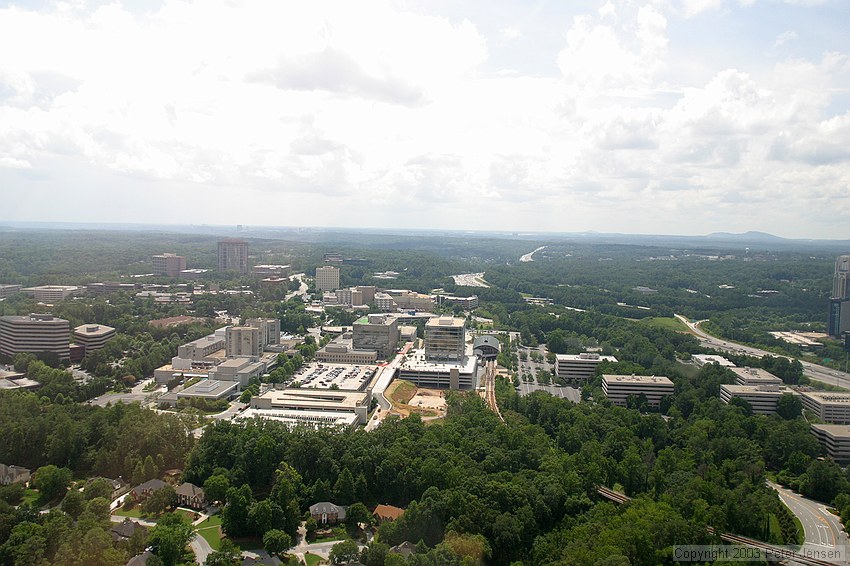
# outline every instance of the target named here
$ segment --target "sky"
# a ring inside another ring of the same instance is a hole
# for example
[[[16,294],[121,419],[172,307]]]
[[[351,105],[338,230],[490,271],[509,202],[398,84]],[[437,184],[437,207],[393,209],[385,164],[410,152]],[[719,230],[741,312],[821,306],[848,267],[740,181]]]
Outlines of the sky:
[[[714,0],[566,1],[434,0],[310,2],[221,0],[96,2],[77,0],[0,2],[0,221],[34,221],[449,229],[699,235],[756,230],[793,238],[850,239],[850,2],[839,0]]]

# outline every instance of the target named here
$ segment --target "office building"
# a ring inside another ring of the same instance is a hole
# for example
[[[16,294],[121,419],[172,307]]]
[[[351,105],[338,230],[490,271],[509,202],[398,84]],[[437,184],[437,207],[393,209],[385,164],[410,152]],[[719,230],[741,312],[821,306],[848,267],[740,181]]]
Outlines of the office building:
[[[350,340],[338,339],[327,344],[315,353],[315,358],[318,362],[327,363],[368,365],[376,363],[378,353],[374,350],[370,350],[354,349]]]
[[[416,350],[408,353],[399,367],[398,374],[398,379],[407,380],[422,388],[447,389],[459,389],[463,390],[474,389],[477,385],[477,368],[478,358],[473,355],[465,356],[456,361],[439,361],[429,360],[426,353],[422,350]]]
[[[68,360],[70,356],[69,344],[70,340],[70,326],[67,320],[57,318],[50,314],[32,314],[28,316],[0,316],[0,352],[10,357],[22,352],[41,353],[56,353],[60,360]]]
[[[723,357],[718,355],[699,354],[695,354],[691,356],[692,361],[699,367],[709,364],[716,363],[721,366],[731,368],[736,367],[734,363]]]
[[[376,305],[379,310],[386,312],[392,312],[397,310],[398,306],[394,300],[392,296],[387,293],[381,292],[376,292],[374,300]]]
[[[0,300],[11,296],[17,293],[21,292],[23,286],[15,284],[0,284]]]
[[[435,295],[439,305],[450,304],[459,306],[464,310],[468,311],[477,308],[479,305],[479,300],[477,295],[472,295],[469,297],[465,297],[446,295]]]
[[[222,272],[231,271],[235,271],[241,273],[248,273],[248,242],[238,239],[227,239],[218,242],[218,271]]]
[[[254,275],[266,277],[276,277],[281,278],[287,276],[290,268],[290,265],[266,264],[253,265],[252,271]]]
[[[780,386],[784,383],[780,378],[763,369],[759,368],[743,367],[745,368],[731,367],[729,369],[736,374],[736,385],[757,386],[763,385],[770,386]]]
[[[334,291],[340,287],[340,275],[339,268],[331,266],[323,266],[317,268],[315,273],[316,287],[321,291]]]
[[[266,370],[266,366],[263,362],[247,357],[238,357],[224,361],[210,370],[208,375],[210,380],[229,381],[234,381],[238,383],[240,391],[248,386],[251,379],[255,378],[259,379]]]
[[[152,264],[152,270],[155,275],[166,276],[175,278],[180,276],[180,272],[186,269],[186,260],[184,256],[179,256],[172,253],[165,253],[151,256]]]
[[[614,375],[603,375],[602,384],[603,391],[606,396],[614,405],[627,406],[627,402],[630,396],[640,397],[640,395],[645,395],[649,407],[660,408],[661,400],[666,396],[674,394],[674,385],[669,378],[660,376]]]
[[[837,258],[835,265],[832,294],[829,301],[828,320],[828,334],[834,338],[841,338],[844,331],[850,331],[850,283],[847,282],[850,277],[850,255],[842,255]]]
[[[602,356],[597,353],[582,353],[576,355],[556,354],[556,358],[555,371],[558,378],[573,382],[585,382],[594,376],[597,368],[604,361],[617,362],[616,358],[612,356]]]
[[[219,333],[218,330],[216,333],[203,337],[182,345],[178,347],[178,358],[195,361],[202,361],[208,358],[214,353],[219,351],[225,348],[225,339],[224,332]]]
[[[368,419],[368,412],[371,401],[371,390],[354,391],[302,388],[290,388],[281,390],[273,390],[251,399],[250,408],[243,412],[241,418],[250,419],[256,417],[280,421],[291,426],[304,425],[319,427],[330,426],[341,426],[348,427],[366,423]]]
[[[398,319],[394,316],[382,314],[371,314],[353,322],[353,350],[369,350],[377,352],[378,357],[388,359],[394,355],[399,341]]]
[[[801,392],[801,399],[804,408],[814,413],[817,418],[828,423],[839,424],[850,424],[850,393],[841,393],[817,391]]]
[[[113,338],[116,334],[116,330],[109,326],[94,324],[88,324],[75,327],[73,334],[74,342],[79,345],[84,347],[86,354],[104,347],[107,341]]]
[[[248,319],[244,325],[256,328],[259,330],[260,347],[263,351],[266,347],[280,344],[280,319],[263,319],[258,318],[254,319]]]
[[[458,362],[463,360],[465,349],[465,319],[445,316],[431,318],[427,321],[425,327],[425,358],[430,361],[441,361]]]
[[[826,450],[829,457],[841,466],[850,464],[850,429],[847,425],[831,424],[811,424],[811,431],[812,433]]]
[[[774,384],[748,385],[728,384],[722,384],[720,390],[720,398],[724,403],[729,404],[734,397],[748,402],[754,414],[770,415],[775,413],[780,397],[784,394],[792,394],[791,390]]]
[[[21,291],[31,296],[39,301],[51,303],[63,300],[77,293],[81,289],[76,286],[50,285],[39,286],[21,289]]]
[[[255,327],[245,326],[240,327],[227,327],[225,331],[225,352],[227,358],[247,357],[255,359],[258,359],[262,352],[260,333],[260,329]]]

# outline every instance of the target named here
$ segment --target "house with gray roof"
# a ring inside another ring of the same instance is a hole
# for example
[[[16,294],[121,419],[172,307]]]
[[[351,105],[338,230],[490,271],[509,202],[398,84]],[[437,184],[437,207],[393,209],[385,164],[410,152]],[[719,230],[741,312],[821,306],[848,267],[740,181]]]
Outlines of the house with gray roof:
[[[346,517],[346,507],[342,506],[338,506],[330,502],[319,502],[309,507],[311,517],[320,525],[330,525],[345,521]]]

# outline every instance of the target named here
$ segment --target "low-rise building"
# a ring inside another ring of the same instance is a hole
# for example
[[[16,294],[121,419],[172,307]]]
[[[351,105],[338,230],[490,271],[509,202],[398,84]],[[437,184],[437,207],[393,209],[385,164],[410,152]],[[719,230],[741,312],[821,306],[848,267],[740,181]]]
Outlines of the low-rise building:
[[[18,293],[22,291],[22,286],[17,284],[0,284],[0,299],[6,298]]]
[[[743,367],[745,368],[731,367],[729,369],[736,374],[736,385],[757,386],[763,385],[768,386],[780,386],[784,383],[780,378],[761,368]]]
[[[147,533],[147,528],[139,523],[127,517],[120,523],[113,523],[110,532],[113,542],[127,542],[138,532],[145,534]]]
[[[253,265],[252,273],[257,276],[282,278],[287,276],[291,265],[263,264]]]
[[[187,482],[177,487],[175,491],[177,496],[179,506],[187,507],[198,510],[203,509],[206,504],[204,490],[201,488],[191,483]]]
[[[616,358],[612,356],[603,356],[594,352],[587,352],[575,355],[556,354],[555,374],[558,378],[573,382],[585,382],[594,376],[597,368],[604,361],[617,362]]]
[[[178,353],[177,358],[185,360],[200,361],[207,360],[215,353],[225,348],[225,337],[217,333],[205,336],[178,347]]]
[[[801,392],[801,400],[804,408],[814,413],[818,419],[822,420],[828,423],[841,424],[850,424],[850,393],[842,393],[818,391]]]
[[[336,505],[330,502],[320,502],[310,506],[309,511],[312,518],[320,525],[333,525],[339,522],[344,522],[346,518],[346,507]]]
[[[61,301],[81,291],[79,287],[75,286],[61,285],[44,285],[20,289],[22,292],[31,296],[39,301],[50,303]]]
[[[430,361],[423,350],[414,350],[407,354],[405,359],[399,367],[398,378],[410,381],[419,387],[441,389],[460,389],[467,390],[477,388],[477,357],[472,355],[467,356],[457,361]]]
[[[828,456],[838,464],[842,466],[850,464],[850,429],[847,425],[835,424],[811,424],[811,431],[821,445],[825,447]]]
[[[213,380],[237,382],[240,390],[246,388],[252,378],[260,378],[266,370],[266,364],[261,361],[254,361],[252,358],[234,358],[226,360],[209,371],[209,378]]]
[[[497,337],[492,335],[482,335],[475,338],[473,342],[473,353],[482,360],[494,360],[497,358],[500,351],[500,343]]]
[[[174,392],[167,399],[164,394],[160,399],[160,405],[174,405],[180,399],[203,399],[207,401],[229,400],[235,396],[239,388],[240,384],[237,380],[225,381],[213,379],[204,379],[196,383],[179,391]]]
[[[42,353],[54,353],[62,360],[68,360],[70,356],[69,346],[70,342],[70,326],[67,320],[55,317],[51,314],[32,314],[28,316],[0,316],[0,353],[12,357],[21,352]]]
[[[131,489],[128,496],[137,502],[143,501],[149,497],[155,492],[167,486],[165,482],[159,479],[152,479],[141,484]]]
[[[372,513],[378,523],[391,522],[401,517],[404,513],[404,509],[390,505],[378,504]]]
[[[10,485],[14,483],[22,482],[25,483],[30,481],[31,477],[31,471],[27,468],[15,465],[0,464],[0,485]]]
[[[477,295],[472,295],[468,297],[464,297],[440,294],[435,296],[439,305],[450,304],[459,306],[464,310],[473,310],[479,306],[479,299]]]
[[[269,391],[261,396],[251,398],[250,409],[243,412],[243,418],[257,417],[282,421],[291,425],[330,426],[351,426],[367,423],[368,413],[372,398],[370,389],[363,391],[352,391],[329,389],[317,389],[301,387]]]
[[[603,375],[602,382],[603,392],[614,405],[627,406],[628,397],[644,395],[649,406],[656,408],[660,407],[661,401],[665,396],[671,396],[674,392],[674,384],[669,378],[661,376],[616,375]]]
[[[784,388],[776,384],[751,385],[727,384],[723,384],[720,388],[720,398],[724,403],[729,404],[734,397],[748,402],[754,414],[770,415],[776,412],[779,399],[783,394],[792,393],[790,389]]]
[[[332,341],[316,352],[315,359],[320,362],[329,363],[352,364],[363,364],[361,365],[375,364],[377,360],[377,352],[373,350],[368,350],[354,349],[350,340]]]
[[[78,326],[74,329],[73,336],[75,343],[84,347],[86,353],[101,349],[105,346],[106,342],[116,336],[116,329],[105,325],[93,324],[86,324]]]
[[[692,359],[697,366],[701,367],[707,364],[716,363],[723,367],[734,368],[736,365],[724,357],[717,355],[695,354],[692,355]]]

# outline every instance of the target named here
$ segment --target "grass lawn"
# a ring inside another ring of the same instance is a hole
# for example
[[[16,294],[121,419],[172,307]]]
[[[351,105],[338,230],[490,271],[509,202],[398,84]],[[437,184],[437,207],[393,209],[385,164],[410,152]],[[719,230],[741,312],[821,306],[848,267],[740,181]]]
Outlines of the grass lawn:
[[[656,317],[652,318],[646,318],[641,320],[641,322],[650,326],[658,327],[680,332],[690,332],[687,326],[677,318],[671,317],[669,318]]]
[[[308,552],[304,555],[307,566],[314,566],[318,564],[322,561],[322,558],[316,555],[315,555]]]
[[[390,393],[391,398],[394,403],[407,404],[417,391],[417,387],[411,382],[403,380],[395,380],[395,388]]]
[[[40,495],[38,491],[34,489],[26,489],[23,497],[22,502],[31,505],[35,505]]]
[[[198,525],[195,531],[206,540],[215,551],[220,550],[221,540],[222,536],[220,531],[221,519],[221,515],[213,515]]]
[[[195,519],[196,513],[192,511],[185,509],[178,509],[177,508],[176,513],[183,515],[189,522],[193,522]]]
[[[113,513],[114,515],[123,516],[133,518],[142,518],[143,516],[139,505],[135,505],[132,509],[128,510],[123,509],[120,505]]]
[[[778,519],[775,514],[771,513],[769,516],[769,534],[768,541],[777,544],[789,544],[784,541]]]

